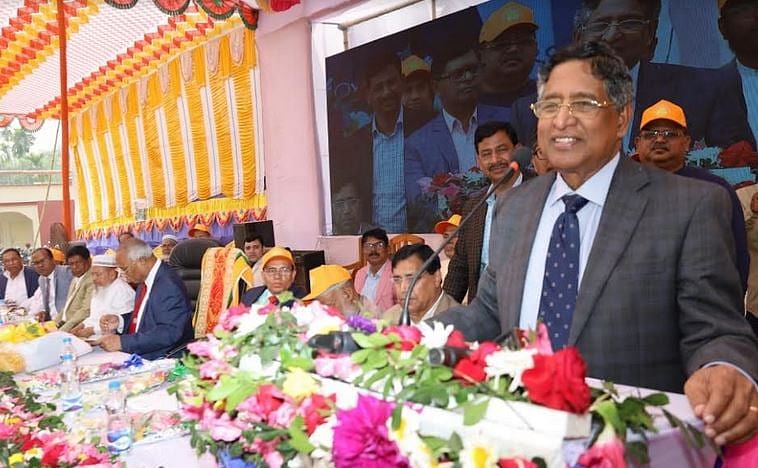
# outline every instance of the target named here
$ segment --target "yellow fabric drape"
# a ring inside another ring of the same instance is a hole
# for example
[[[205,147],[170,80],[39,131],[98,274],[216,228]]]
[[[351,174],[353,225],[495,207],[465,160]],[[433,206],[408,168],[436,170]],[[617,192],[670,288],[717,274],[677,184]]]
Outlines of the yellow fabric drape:
[[[89,108],[72,117],[72,123],[81,118],[81,134],[72,131],[72,149],[78,164],[85,164],[88,170],[76,169],[79,205],[92,196],[92,210],[80,210],[80,229],[86,231],[133,223],[133,208],[135,199],[148,199],[147,219],[162,219],[218,211],[255,209],[265,213],[265,198],[256,185],[255,104],[251,74],[256,65],[254,32],[244,30],[242,61],[233,61],[229,36],[218,38],[218,66],[213,74],[207,70],[205,45],[186,52],[191,56],[192,74],[185,82],[179,58],[169,61],[143,79],[146,90],[141,101],[139,81],[132,82],[125,90],[125,103],[121,102],[120,91],[93,102]],[[210,156],[211,134],[216,137],[213,152],[217,155],[218,167]],[[106,116],[106,99],[112,112]],[[104,181],[97,181],[98,168]],[[221,185],[214,190],[213,179]],[[134,175],[130,185],[129,169]],[[191,143],[184,140],[183,135],[191,139]]]

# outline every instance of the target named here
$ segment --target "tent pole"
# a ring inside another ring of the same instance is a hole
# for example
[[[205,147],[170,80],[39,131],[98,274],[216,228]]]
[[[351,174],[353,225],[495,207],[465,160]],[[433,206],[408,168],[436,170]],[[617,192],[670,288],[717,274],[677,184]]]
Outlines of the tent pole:
[[[61,174],[63,206],[63,223],[68,239],[71,240],[73,231],[72,226],[70,189],[69,184],[69,130],[68,107],[67,82],[67,58],[66,49],[67,45],[65,13],[63,0],[57,0],[57,16],[60,57],[60,114],[62,134],[61,151]]]

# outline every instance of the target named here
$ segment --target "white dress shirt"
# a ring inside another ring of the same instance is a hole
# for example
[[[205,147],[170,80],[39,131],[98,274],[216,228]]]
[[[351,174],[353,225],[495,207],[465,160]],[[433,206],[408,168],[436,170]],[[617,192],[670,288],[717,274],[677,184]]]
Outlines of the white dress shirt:
[[[28,300],[26,280],[24,273],[23,266],[22,269],[15,278],[11,278],[9,271],[4,271],[3,274],[7,279],[4,301],[11,301],[15,302],[18,306],[23,307]]]
[[[469,119],[468,126],[468,131],[464,131],[462,123],[456,118],[451,115],[443,108],[443,117],[452,138],[456,152],[459,165],[459,172],[464,173],[477,165],[476,160],[476,152],[474,142],[474,137],[478,122],[478,113],[476,107],[473,113]]]
[[[32,297],[28,302],[27,311],[33,314],[43,311],[42,284],[44,280],[45,276],[39,276],[39,286]],[[56,316],[58,312],[55,303],[55,269],[47,278],[49,278],[49,306],[50,310],[49,313],[51,318]]]
[[[139,327],[143,316],[143,311],[147,304],[154,280],[162,261],[158,259],[151,269],[144,283],[146,289],[145,294],[141,303],[140,308],[137,312],[137,316],[132,316],[131,320],[137,320],[135,327],[135,333],[139,331]],[[118,315],[119,323],[118,330],[122,331],[124,327],[123,315]]]
[[[576,190],[572,190],[558,173],[545,202],[529,259],[522,298],[519,326],[524,329],[535,329],[537,320],[545,270],[545,266],[550,239],[556,219],[565,211],[565,205],[561,199],[566,194],[578,194],[589,201],[578,213],[580,242],[578,283],[581,290],[581,281],[590,254],[612,178],[620,159],[618,152],[609,162],[587,180]]]
[[[133,311],[135,298],[135,291],[128,283],[118,276],[110,285],[103,287],[96,287],[90,303],[90,316],[83,322],[85,327],[93,327],[95,334],[102,334],[99,323],[102,316],[108,314],[114,314],[120,317],[122,315]],[[121,321],[117,331],[122,334],[123,328],[123,321]]]
[[[359,293],[364,296],[373,302],[376,302],[376,294],[383,270],[388,267],[389,261],[386,261],[382,266],[375,274],[371,272],[370,265],[367,269],[367,273],[366,278],[363,289]]]

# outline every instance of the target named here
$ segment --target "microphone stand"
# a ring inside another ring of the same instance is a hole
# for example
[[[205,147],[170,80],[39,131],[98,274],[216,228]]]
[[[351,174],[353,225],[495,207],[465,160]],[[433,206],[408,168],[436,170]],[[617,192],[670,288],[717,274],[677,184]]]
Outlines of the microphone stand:
[[[458,233],[468,220],[486,201],[504,182],[512,179],[519,170],[519,163],[516,161],[512,161],[508,172],[499,180],[490,186],[484,197],[477,203],[461,221],[448,238],[444,240],[428,259],[424,262],[412,278],[407,292],[404,299],[399,325],[406,326],[412,325],[408,307],[413,289],[420,277],[433,261],[441,252],[444,248]]]

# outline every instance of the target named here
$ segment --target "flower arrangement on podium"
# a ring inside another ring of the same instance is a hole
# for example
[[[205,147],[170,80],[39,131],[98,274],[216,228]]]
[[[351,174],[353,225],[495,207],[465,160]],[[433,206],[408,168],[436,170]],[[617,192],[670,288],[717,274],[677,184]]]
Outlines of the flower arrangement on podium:
[[[55,404],[39,402],[36,395],[28,391],[22,392],[17,386],[10,372],[0,372],[0,466],[13,468],[22,467],[68,467],[94,465],[110,466],[111,457],[102,444],[72,442],[62,417],[55,413]]]
[[[539,333],[516,333],[506,344],[465,342],[461,334],[441,324],[397,327],[355,316],[346,318],[339,312],[315,302],[307,306],[295,304],[291,310],[272,305],[229,308],[206,340],[192,343],[184,360],[187,375],[169,390],[176,394],[197,453],[211,452],[226,466],[402,466],[454,466],[469,467],[504,466],[565,466],[566,462],[590,467],[606,461],[622,467],[626,458],[644,462],[647,458],[644,433],[655,430],[649,408],[668,404],[665,394],[621,398],[609,382],[594,390],[585,383],[585,365],[576,348],[569,348],[553,353],[543,324]],[[561,449],[564,438],[583,438],[588,449],[575,460],[565,460]],[[694,439],[695,429],[676,421]],[[339,343],[341,349],[323,346],[317,343]],[[627,439],[627,433],[638,433],[642,438]]]

